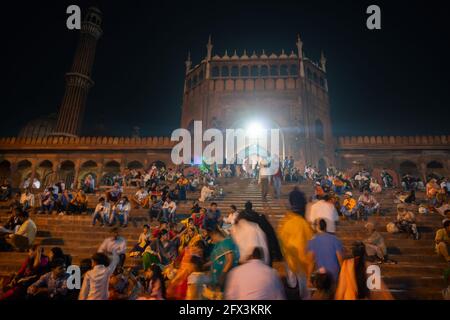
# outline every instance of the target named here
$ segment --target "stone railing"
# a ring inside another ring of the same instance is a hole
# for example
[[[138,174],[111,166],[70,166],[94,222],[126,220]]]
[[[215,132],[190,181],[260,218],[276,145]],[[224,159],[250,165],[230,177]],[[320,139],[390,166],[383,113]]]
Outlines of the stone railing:
[[[0,150],[25,149],[92,149],[170,149],[178,142],[172,142],[169,137],[141,137],[137,138],[129,137],[55,137],[49,136],[51,137],[28,138],[6,137],[0,138]]]
[[[426,149],[450,149],[450,136],[443,135],[441,136],[342,136],[337,138],[337,145],[338,149],[386,149],[391,149],[395,148],[400,149],[413,149],[417,148]]]

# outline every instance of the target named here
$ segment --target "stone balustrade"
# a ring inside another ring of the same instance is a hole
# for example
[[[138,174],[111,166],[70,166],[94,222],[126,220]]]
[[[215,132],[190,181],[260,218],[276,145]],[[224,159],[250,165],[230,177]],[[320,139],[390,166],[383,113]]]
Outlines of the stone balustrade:
[[[370,149],[388,149],[397,148],[403,149],[417,148],[428,149],[432,148],[445,149],[450,149],[450,135],[442,135],[440,136],[342,136],[337,138],[337,145],[338,149],[353,149],[357,148]]]
[[[75,150],[80,149],[147,149],[171,149],[177,142],[170,141],[170,137],[100,137],[54,137],[50,136],[48,137],[20,138],[16,137],[6,137],[0,138],[0,150],[23,149],[71,149]]]

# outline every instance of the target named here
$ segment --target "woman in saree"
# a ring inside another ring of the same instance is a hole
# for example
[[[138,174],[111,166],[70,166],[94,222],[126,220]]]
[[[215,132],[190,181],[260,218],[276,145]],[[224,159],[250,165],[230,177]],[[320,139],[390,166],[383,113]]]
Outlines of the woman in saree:
[[[372,291],[368,288],[367,279],[367,269],[368,265],[365,259],[365,245],[361,242],[355,242],[352,249],[352,258],[344,260],[341,269],[339,277],[337,289],[335,295],[335,300],[393,300],[393,297],[382,280],[380,278],[380,290]]]
[[[312,239],[313,235],[313,231],[310,225],[304,218],[306,206],[306,200],[304,194],[297,189],[294,189],[289,196],[291,210],[287,212],[280,222],[277,232],[283,256],[287,265],[286,272],[286,276],[289,286],[293,288],[298,284],[299,288],[299,294],[301,298],[309,298],[309,292],[307,289],[307,274],[308,266],[310,262],[307,257],[307,247],[308,241]]]
[[[186,298],[188,286],[188,278],[193,272],[198,271],[197,262],[195,261],[203,260],[203,243],[201,239],[196,241],[192,241],[183,249],[182,254],[181,262],[174,278],[170,282],[167,289],[167,295],[169,299],[181,300],[185,300]]]
[[[222,231],[216,226],[216,228],[212,230],[208,230],[208,234],[211,239],[211,241],[214,245],[210,255],[210,261],[206,265],[211,267],[211,286],[215,289],[223,291],[226,275],[232,268],[238,265],[239,259],[239,253],[238,248],[233,241],[231,237],[226,237]]]

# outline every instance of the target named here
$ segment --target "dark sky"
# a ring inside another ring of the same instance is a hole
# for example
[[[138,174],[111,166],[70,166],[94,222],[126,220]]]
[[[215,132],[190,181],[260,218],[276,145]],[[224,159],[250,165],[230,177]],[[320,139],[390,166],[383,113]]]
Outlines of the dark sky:
[[[448,123],[450,116],[449,78],[450,62],[448,13],[445,9],[443,1],[319,1],[315,0],[277,1],[140,1],[136,0],[118,1],[96,1],[104,14],[103,36],[99,43],[93,74],[96,84],[89,94],[85,123],[88,128],[100,123],[105,123],[108,135],[131,135],[133,125],[141,126],[141,135],[167,135],[179,125],[185,58],[190,49],[195,65],[205,56],[207,36],[212,33],[215,53],[223,54],[225,49],[242,53],[243,49],[280,53],[282,48],[289,52],[295,48],[296,34],[301,33],[307,57],[318,60],[322,48],[328,59],[327,67],[334,131],[336,135],[425,134],[450,134]],[[16,135],[23,124],[38,116],[56,112],[64,92],[64,73],[69,71],[79,34],[66,28],[66,7],[73,3],[85,8],[93,1],[62,0],[52,1],[38,1],[2,2],[2,88],[1,92],[2,120],[0,135]],[[378,4],[382,11],[382,30],[371,31],[366,28],[366,7],[371,4]]]

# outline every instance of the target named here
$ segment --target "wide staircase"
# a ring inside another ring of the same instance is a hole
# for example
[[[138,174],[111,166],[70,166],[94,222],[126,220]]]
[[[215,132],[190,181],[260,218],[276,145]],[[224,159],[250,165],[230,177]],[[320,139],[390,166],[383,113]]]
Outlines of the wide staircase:
[[[393,200],[394,190],[385,190],[376,197],[383,207],[381,216],[370,217],[369,221],[374,223],[379,231],[385,238],[390,258],[398,262],[394,265],[381,265],[381,274],[382,278],[396,299],[442,299],[441,291],[444,287],[443,272],[449,265],[434,253],[434,233],[441,225],[442,218],[436,214],[420,215],[416,213],[421,239],[416,241],[411,239],[405,234],[390,234],[386,232],[386,224],[394,220],[396,215],[396,205]],[[91,215],[64,216],[52,215],[41,215],[33,214],[31,218],[36,222],[38,229],[36,242],[42,245],[47,251],[54,246],[58,246],[73,256],[73,263],[77,264],[83,259],[91,256],[105,238],[109,236],[109,227],[91,226]],[[247,179],[229,178],[231,179],[221,179],[220,184],[224,191],[224,196],[215,200],[223,214],[228,214],[230,205],[234,204],[241,210],[247,200],[252,201],[255,210],[264,213],[275,228],[288,207],[287,195],[294,185],[290,184],[283,185],[282,199],[274,199],[269,194],[268,201],[262,202],[259,187],[256,183]],[[341,220],[337,228],[337,235],[343,242],[347,256],[351,251],[352,242],[365,239],[364,222]],[[142,230],[142,226],[149,223],[148,210],[144,209],[133,209],[130,215],[131,219],[127,228],[121,230],[121,235],[127,239],[128,250],[134,246]],[[27,253],[12,252],[0,252],[0,276],[9,274],[18,270]],[[179,218],[185,218],[192,204],[192,200],[198,199],[199,193],[188,193],[188,201],[179,203],[177,211]],[[312,193],[313,186],[308,183],[299,184],[300,189],[309,197]],[[140,259],[132,258],[127,258],[125,266],[134,267],[141,265]],[[89,196],[89,207],[94,207],[101,193]],[[9,215],[4,208],[0,213],[0,226],[6,221]],[[135,188],[127,187],[124,192],[130,196],[136,192]],[[418,198],[423,198],[423,194],[417,193]],[[358,197],[359,193],[355,192],[354,196]],[[204,203],[204,207],[210,204]]]

